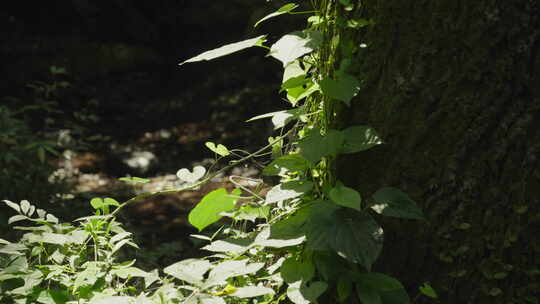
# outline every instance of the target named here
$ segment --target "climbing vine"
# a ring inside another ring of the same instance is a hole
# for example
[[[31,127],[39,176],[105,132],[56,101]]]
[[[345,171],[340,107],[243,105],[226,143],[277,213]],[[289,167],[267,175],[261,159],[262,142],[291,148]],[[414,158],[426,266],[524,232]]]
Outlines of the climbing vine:
[[[364,198],[360,192],[346,185],[336,177],[334,161],[339,154],[358,153],[384,143],[374,129],[363,125],[344,127],[339,120],[340,112],[348,109],[355,95],[361,93],[361,81],[353,75],[356,64],[354,58],[362,47],[353,39],[355,31],[372,22],[350,17],[360,6],[359,2],[350,0],[313,0],[309,11],[301,11],[299,4],[289,3],[258,21],[255,26],[272,18],[290,14],[306,14],[308,27],[287,34],[271,44],[264,35],[207,51],[180,64],[213,59],[251,47],[263,47],[284,66],[281,89],[290,107],[279,111],[260,115],[248,120],[271,119],[276,134],[268,139],[267,145],[252,153],[210,142],[205,145],[216,154],[216,164],[228,160],[227,164],[219,170],[198,166],[191,169],[183,168],[176,173],[183,187],[141,194],[121,204],[112,198],[95,198],[90,203],[96,210],[95,216],[79,219],[78,225],[63,225],[54,216],[38,210],[28,202],[5,202],[19,214],[10,219],[10,223],[25,220],[40,225],[41,229],[32,228],[19,243],[15,244],[2,240],[0,252],[9,256],[3,262],[9,266],[0,272],[2,298],[23,304],[28,299],[36,299],[41,303],[91,303],[277,303],[290,301],[296,304],[311,303],[349,303],[354,298],[365,304],[378,303],[408,303],[408,296],[399,281],[384,274],[372,272],[371,268],[382,248],[383,230],[373,218],[372,212],[394,217],[423,220],[423,214],[406,194],[395,188],[383,187],[370,198]],[[238,187],[229,193],[223,188],[209,192],[189,214],[188,221],[201,232],[224,217],[231,217],[231,224],[210,235],[193,235],[209,242],[203,249],[214,253],[206,258],[182,260],[161,270],[147,272],[133,266],[133,262],[116,262],[114,256],[123,245],[136,246],[114,218],[123,207],[146,197],[194,189],[231,168],[250,161],[267,162],[261,174],[280,180],[266,194],[243,186],[240,181],[263,184],[260,180],[231,176],[229,180]],[[16,277],[24,282],[12,288],[4,283]],[[123,178],[125,182],[143,183],[148,181],[140,178]]]

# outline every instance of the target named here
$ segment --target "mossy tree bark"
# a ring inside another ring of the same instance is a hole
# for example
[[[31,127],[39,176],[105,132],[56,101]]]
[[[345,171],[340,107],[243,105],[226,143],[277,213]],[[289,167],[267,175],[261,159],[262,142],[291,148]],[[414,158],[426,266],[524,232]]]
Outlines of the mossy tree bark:
[[[369,151],[339,158],[337,171],[341,179],[368,195],[383,186],[395,186],[405,191],[418,202],[429,218],[428,222],[419,222],[384,219],[385,241],[383,253],[375,270],[391,274],[402,280],[414,297],[422,282],[429,282],[440,294],[440,303],[535,303],[532,298],[540,293],[540,165],[540,54],[540,4],[533,0],[504,1],[486,0],[468,2],[451,0],[423,1],[397,1],[369,0],[362,3],[361,15],[372,19],[377,23],[358,35],[357,42],[369,45],[357,55],[362,67],[357,73],[364,85],[351,110],[342,114],[342,119],[351,125],[366,124],[375,128],[387,143]],[[419,295],[414,303],[437,303],[432,299]]]

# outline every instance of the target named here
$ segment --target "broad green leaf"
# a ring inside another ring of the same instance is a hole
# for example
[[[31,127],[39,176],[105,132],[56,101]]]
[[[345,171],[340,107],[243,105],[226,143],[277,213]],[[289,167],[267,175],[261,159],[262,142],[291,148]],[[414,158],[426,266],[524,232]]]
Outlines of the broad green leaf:
[[[379,294],[377,291],[368,285],[362,284],[356,284],[356,288],[358,297],[360,300],[362,304],[383,304],[383,303]]]
[[[215,241],[210,244],[201,248],[203,249],[214,252],[226,253],[230,253],[234,255],[238,255],[241,254],[249,249],[254,239],[227,239],[223,240],[219,240]]]
[[[306,77],[305,75],[301,75],[299,76],[293,77],[282,83],[280,90],[280,92],[289,89],[298,87],[302,87],[312,81],[310,80],[312,79]]]
[[[309,82],[304,86],[300,86],[292,88],[286,90],[287,92],[287,98],[292,105],[295,106],[301,100],[308,97],[312,94],[320,90],[319,86],[320,85]]]
[[[321,135],[319,129],[313,129],[308,133],[306,137],[300,140],[299,144],[300,150],[300,154],[305,158],[313,163],[316,163],[321,160],[321,158],[328,156],[333,156],[337,154],[342,149],[344,142],[344,136],[342,132],[335,130],[329,130],[325,136]]]
[[[245,286],[247,287],[242,287],[236,288],[236,290],[232,293],[228,295],[236,297],[241,298],[245,298],[256,297],[264,295],[271,295],[275,293],[273,289],[261,286]]]
[[[220,213],[234,209],[237,198],[235,196],[240,195],[240,190],[238,189],[233,190],[231,194],[228,194],[226,189],[221,188],[211,192],[204,196],[202,200],[191,211],[188,216],[188,221],[200,231],[212,224],[218,221],[221,217]]]
[[[213,266],[209,261],[205,260],[197,259],[188,259],[173,264],[167,267],[163,271],[165,273],[183,281],[196,285],[201,285],[204,278],[204,274]]]
[[[409,198],[408,195],[396,188],[390,187],[385,187],[378,190],[373,196],[374,200],[376,204],[370,207],[378,213],[386,216],[410,219],[426,220],[421,209],[417,206],[416,202]]]
[[[350,105],[350,100],[358,93],[359,89],[359,81],[353,76],[345,74],[340,77],[336,79],[327,78],[323,79],[320,83],[320,87],[323,94],[329,97],[345,102],[345,104]]]
[[[111,272],[111,274],[115,275],[123,279],[127,279],[129,277],[140,277],[144,278],[148,276],[150,274],[136,267],[126,267],[128,268],[114,269]]]
[[[316,31],[297,31],[285,35],[275,43],[271,47],[269,55],[281,61],[285,67],[296,59],[304,55],[313,51],[319,47],[322,42],[322,34]]]
[[[143,178],[137,177],[122,177],[118,179],[120,180],[120,181],[136,183],[146,183],[150,182],[150,179]]]
[[[227,279],[233,277],[255,273],[263,267],[265,263],[247,263],[249,259],[245,259],[241,260],[234,260],[226,261],[222,262],[217,265],[210,271],[207,282],[204,287],[206,288],[217,285],[225,284]]]
[[[295,198],[304,194],[310,191],[313,187],[313,183],[308,181],[301,182],[297,181],[293,181],[284,183],[275,186],[267,193],[266,198],[266,203],[271,204],[269,203],[274,203],[285,200]]]
[[[353,277],[355,281],[364,285],[369,286],[375,290],[380,291],[390,291],[395,290],[404,289],[403,285],[396,279],[387,275],[381,273],[373,272],[368,272],[364,273],[354,273]]]
[[[189,62],[194,62],[207,60],[211,60],[217,58],[237,52],[242,50],[248,48],[255,46],[261,43],[267,35],[262,35],[257,37],[239,42],[228,44],[213,50],[208,51],[204,52],[181,63],[178,65],[182,65]]]
[[[353,153],[363,151],[371,148],[377,145],[382,144],[382,141],[377,134],[375,130],[367,126],[354,126],[346,129],[342,131],[344,138],[344,144],[341,151],[343,153]]]
[[[90,203],[93,208],[97,210],[104,206],[104,202],[102,198],[95,198],[91,199]]]
[[[438,296],[436,292],[429,283],[424,283],[423,285],[419,287],[419,291],[423,294],[429,297],[434,298],[438,298]]]
[[[325,292],[328,286],[325,282],[313,282],[308,286],[301,281],[297,281],[289,285],[287,289],[287,296],[293,303],[298,304],[308,304],[316,301],[317,298]]]
[[[347,209],[340,208],[333,204],[326,202],[321,202],[311,206],[310,211],[310,219],[304,226],[307,238],[307,246],[316,250],[332,250],[342,257],[351,262],[362,264],[368,271],[379,255],[382,248],[382,230],[373,218],[367,212],[358,212]]]
[[[351,188],[344,186],[336,186],[330,190],[329,195],[332,200],[337,204],[346,207],[358,210],[359,212],[361,209],[361,197],[359,193],[355,190]]]
[[[307,282],[311,280],[314,276],[315,272],[315,268],[313,264],[307,261],[301,262],[302,261],[297,261],[295,257],[290,257],[284,261],[280,269],[281,276],[285,282],[289,283],[293,283],[297,281]]]
[[[130,304],[134,303],[134,298],[129,296],[105,296],[107,297],[102,297],[97,299],[93,299],[88,303],[91,304]]]
[[[207,147],[215,153],[222,156],[226,156],[230,155],[230,153],[228,149],[223,145],[222,144],[218,144],[217,146],[212,142],[207,142],[205,143],[206,147]]]
[[[179,179],[185,182],[192,183],[193,183],[197,181],[203,177],[206,172],[205,168],[201,166],[196,166],[193,168],[193,172],[190,172],[188,169],[184,168],[178,170],[176,174]]]
[[[264,21],[277,16],[291,12],[293,10],[298,7],[298,5],[293,3],[289,3],[285,5],[284,5],[281,7],[276,11],[272,13],[267,15],[255,23],[254,27],[257,27],[257,25]]]
[[[286,65],[284,69],[283,77],[282,79],[282,83],[286,83],[289,80],[293,78],[299,77],[301,76],[306,77],[306,73],[302,67],[301,68],[299,60],[295,60]]]
[[[226,213],[222,213],[222,215],[227,216],[233,218],[238,221],[241,220],[247,220],[253,222],[255,222],[257,218],[268,218],[270,210],[270,206],[259,206],[243,205],[237,210],[232,212]]]
[[[299,154],[288,154],[278,158],[274,160],[268,165],[264,168],[262,174],[271,176],[274,175],[282,176],[288,173],[302,172],[309,168],[310,166],[309,162],[303,157]]]

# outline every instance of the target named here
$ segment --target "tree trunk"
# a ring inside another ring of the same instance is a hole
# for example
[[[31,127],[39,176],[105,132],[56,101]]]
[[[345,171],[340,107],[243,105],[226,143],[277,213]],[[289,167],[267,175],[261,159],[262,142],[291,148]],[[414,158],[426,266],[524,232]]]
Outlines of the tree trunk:
[[[379,132],[385,144],[366,152],[340,158],[338,164],[338,174],[346,184],[353,185],[367,196],[383,186],[395,186],[409,194],[423,209],[429,220],[425,222],[384,219],[385,246],[375,270],[396,276],[404,283],[417,303],[538,303],[534,296],[540,294],[540,185],[540,80],[538,74],[540,67],[540,2],[533,0],[501,1],[492,0],[466,1],[447,0],[423,1],[399,1],[369,0],[364,2],[361,15],[377,22],[359,36],[357,42],[369,45],[357,55],[363,66],[357,74],[364,84],[351,110],[342,115],[349,125],[370,125]],[[418,286],[428,281],[439,294],[439,302],[418,294]]]

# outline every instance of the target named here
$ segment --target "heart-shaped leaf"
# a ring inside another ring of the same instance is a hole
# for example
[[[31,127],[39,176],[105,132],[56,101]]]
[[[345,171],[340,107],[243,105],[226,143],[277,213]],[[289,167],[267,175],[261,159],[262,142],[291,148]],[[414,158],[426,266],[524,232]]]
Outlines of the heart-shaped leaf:
[[[316,31],[297,31],[285,35],[271,46],[270,55],[282,62],[284,67],[298,58],[317,49],[322,42],[322,34]]]
[[[417,205],[416,202],[409,198],[408,195],[396,188],[390,187],[385,187],[378,190],[373,196],[376,204],[370,207],[378,213],[386,216],[410,219],[427,220],[421,210]]]
[[[355,209],[359,211],[361,210],[361,197],[359,193],[355,190],[351,188],[344,186],[336,186],[330,190],[329,195],[330,197],[336,204],[350,208]]]
[[[353,75],[344,74],[340,77],[335,79],[327,78],[323,79],[320,84],[321,90],[323,94],[335,99],[340,100],[344,102],[348,105],[350,105],[350,100],[358,93],[359,89],[359,82]]]
[[[180,169],[176,174],[179,179],[185,182],[189,183],[193,183],[197,181],[203,177],[206,172],[205,168],[201,166],[196,166],[193,168],[193,172],[190,172],[188,169],[184,168]]]
[[[240,193],[240,190],[236,189],[232,191],[230,196],[225,188],[221,188],[211,192],[204,196],[202,200],[191,211],[188,216],[188,221],[200,231],[210,225],[219,220],[221,217],[220,213],[234,209],[237,197]]]
[[[287,296],[293,303],[298,304],[308,304],[313,302],[321,295],[325,292],[328,286],[325,282],[313,282],[308,286],[301,281],[298,281],[293,283],[289,284],[287,291]]]
[[[206,147],[207,147],[215,153],[222,156],[226,156],[230,155],[230,153],[229,151],[224,145],[220,144],[219,143],[216,147],[215,143],[211,142],[207,142],[205,143]]]

